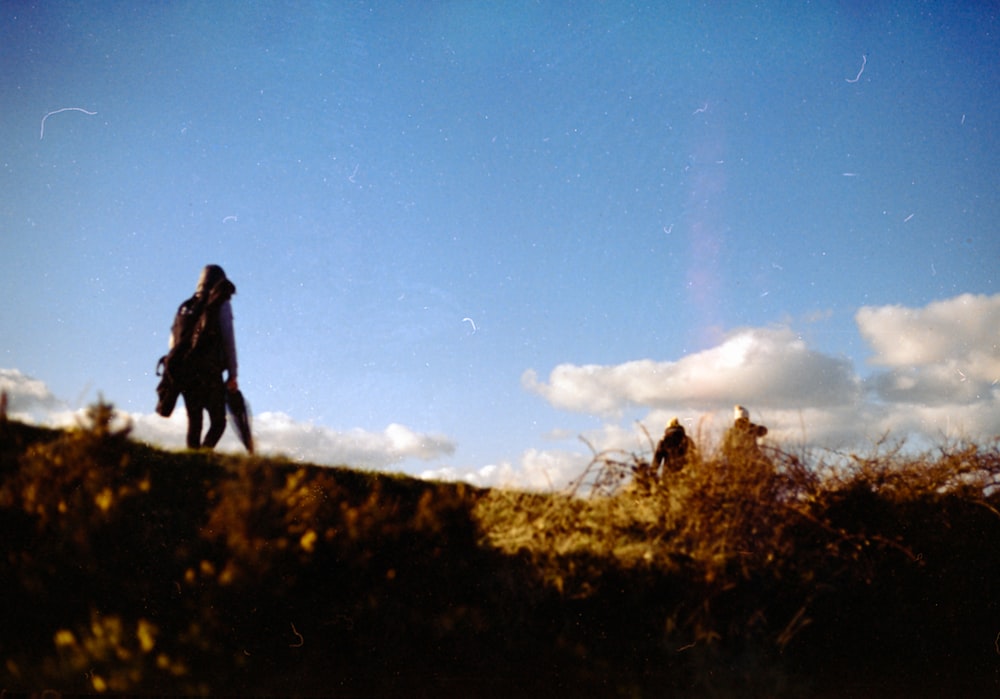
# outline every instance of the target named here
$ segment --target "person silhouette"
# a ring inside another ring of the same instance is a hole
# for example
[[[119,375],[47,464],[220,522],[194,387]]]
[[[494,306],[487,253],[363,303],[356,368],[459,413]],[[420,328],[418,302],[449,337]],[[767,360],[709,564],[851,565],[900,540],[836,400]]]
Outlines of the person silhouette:
[[[757,441],[761,437],[765,436],[768,431],[767,427],[750,422],[749,413],[746,408],[737,404],[734,408],[734,423],[727,431],[724,437],[722,448],[723,454],[730,463],[735,463],[748,460],[759,460],[764,458]]]
[[[238,369],[232,309],[230,299],[236,292],[235,286],[227,277],[221,266],[208,264],[202,271],[193,297],[186,304],[203,306],[203,318],[197,327],[199,337],[196,347],[186,361],[185,378],[180,387],[180,393],[184,400],[188,419],[187,444],[189,449],[214,448],[225,431],[226,423],[226,391],[238,391]],[[207,411],[210,422],[209,428],[202,440],[203,414]],[[171,350],[179,339],[172,332],[170,342]]]
[[[693,445],[691,439],[687,436],[684,428],[679,422],[678,418],[674,417],[670,421],[664,433],[655,450],[652,465],[652,474],[654,478],[664,478],[669,473],[675,473],[683,468]]]

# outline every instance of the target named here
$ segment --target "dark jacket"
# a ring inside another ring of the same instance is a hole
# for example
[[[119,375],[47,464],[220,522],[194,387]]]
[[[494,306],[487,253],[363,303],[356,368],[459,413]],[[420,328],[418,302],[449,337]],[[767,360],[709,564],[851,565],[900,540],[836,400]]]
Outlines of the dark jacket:
[[[654,474],[658,474],[662,464],[665,473],[678,471],[683,467],[692,444],[690,438],[686,435],[684,427],[680,425],[672,425],[667,428],[656,449],[653,460],[652,469]]]

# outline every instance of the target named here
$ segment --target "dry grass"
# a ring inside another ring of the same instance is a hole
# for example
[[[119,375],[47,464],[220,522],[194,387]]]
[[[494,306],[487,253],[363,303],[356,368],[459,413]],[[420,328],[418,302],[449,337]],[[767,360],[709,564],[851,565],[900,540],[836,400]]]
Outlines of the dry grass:
[[[684,590],[670,601],[645,599],[650,614],[661,616],[664,643],[673,648],[701,649],[708,664],[719,662],[718,651],[730,659],[752,657],[747,673],[729,679],[737,685],[751,677],[781,683],[788,678],[773,671],[793,657],[812,667],[848,667],[860,671],[862,653],[883,662],[887,638],[898,640],[901,655],[884,664],[895,669],[934,654],[928,647],[934,636],[951,655],[970,640],[955,629],[974,620],[968,600],[974,597],[989,606],[988,621],[978,618],[974,656],[990,665],[989,623],[1000,629],[1000,611],[987,592],[1000,568],[997,555],[982,551],[976,538],[988,531],[1000,534],[1000,514],[995,493],[1000,475],[1000,450],[996,442],[983,446],[953,444],[916,456],[885,440],[866,454],[795,455],[771,448],[733,461],[707,450],[666,481],[650,483],[634,476],[643,472],[643,456],[616,452],[596,454],[586,473],[565,493],[545,495],[495,490],[480,500],[475,511],[490,546],[530,559],[545,583],[570,598],[598,598],[621,579],[608,580],[608,571],[624,572],[636,580],[675,580]],[[970,586],[961,568],[962,559],[987,571]],[[916,641],[906,637],[908,618],[917,612],[923,617]],[[822,643],[831,638],[843,646],[832,665]]]
[[[789,520],[789,512],[816,498],[820,488],[818,478],[797,457],[771,450],[766,458],[749,457],[734,463],[712,454],[705,458],[695,455],[684,468],[660,483],[637,478],[646,463],[641,455],[618,452],[597,453],[587,469],[564,493],[545,495],[495,489],[480,501],[475,511],[490,544],[508,553],[529,551],[540,560],[551,561],[581,551],[615,560],[620,566],[650,566],[668,569],[678,561],[694,562],[710,580],[737,561],[746,568],[771,560],[782,552],[782,525]]]
[[[811,696],[828,680],[867,696],[978,693],[1000,670],[995,644],[1000,625],[996,586],[1000,581],[1000,446],[951,444],[918,456],[885,439],[865,454],[791,454],[772,449],[732,461],[704,447],[664,483],[642,479],[644,454],[600,453],[566,493],[479,489],[355,471],[202,453],[166,453],[129,441],[127,427],[115,428],[110,406],[95,406],[89,424],[63,434],[10,423],[0,426],[0,521],[5,535],[0,570],[8,613],[0,633],[0,688],[89,692],[326,694],[332,686],[358,694],[429,693],[548,695],[556,688],[595,695]],[[885,680],[884,692],[857,688],[874,679]]]

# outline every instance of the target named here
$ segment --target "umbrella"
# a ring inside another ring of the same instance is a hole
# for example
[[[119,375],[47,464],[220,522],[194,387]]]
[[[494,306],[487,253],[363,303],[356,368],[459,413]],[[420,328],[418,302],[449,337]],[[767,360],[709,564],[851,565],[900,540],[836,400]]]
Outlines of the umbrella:
[[[241,441],[251,455],[254,451],[251,425],[251,417],[249,408],[240,390],[232,390],[227,392],[227,406],[234,426]]]

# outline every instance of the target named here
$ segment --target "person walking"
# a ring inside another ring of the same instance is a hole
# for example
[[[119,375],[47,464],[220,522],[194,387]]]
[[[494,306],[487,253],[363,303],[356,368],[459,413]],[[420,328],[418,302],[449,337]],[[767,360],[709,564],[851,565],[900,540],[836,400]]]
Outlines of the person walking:
[[[737,404],[734,408],[734,423],[727,431],[724,437],[722,448],[723,454],[730,463],[739,463],[747,461],[759,461],[764,458],[757,440],[768,433],[767,427],[750,422],[749,413],[746,408]]]
[[[692,441],[686,434],[685,429],[679,422],[678,418],[674,416],[669,423],[661,439],[656,448],[652,464],[652,474],[654,478],[664,478],[670,473],[675,473],[681,470],[687,462],[688,454],[692,447]]]
[[[170,358],[183,344],[183,352],[176,365],[173,378],[184,401],[188,419],[187,445],[189,449],[214,448],[225,431],[227,392],[234,393],[238,391],[238,368],[232,309],[230,299],[236,292],[235,286],[219,265],[206,265],[202,271],[194,295],[182,304],[178,311],[170,337]],[[202,439],[203,417],[207,411],[210,423],[208,430]]]

